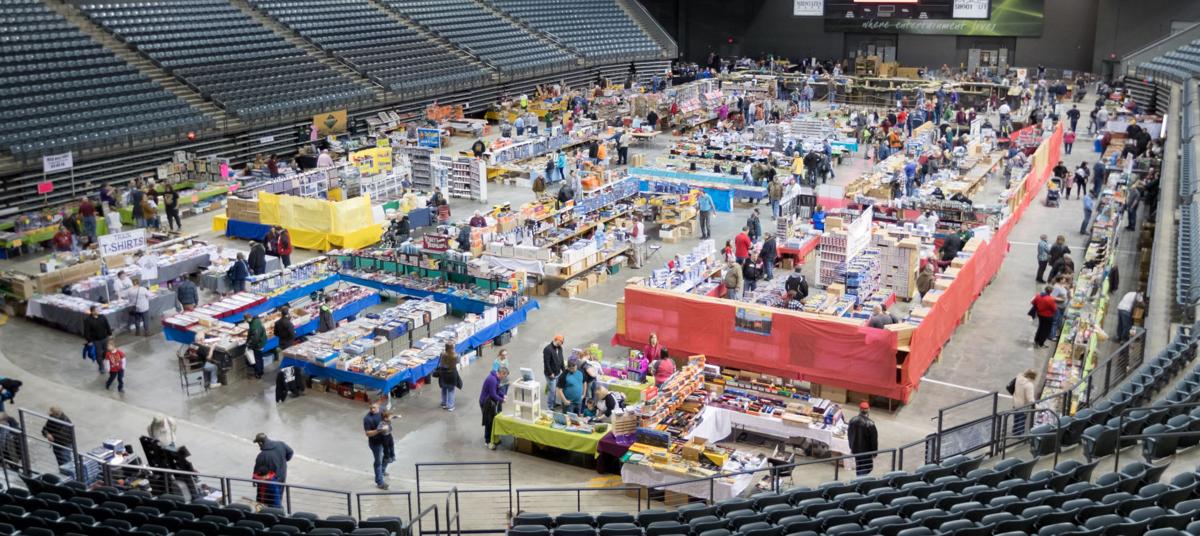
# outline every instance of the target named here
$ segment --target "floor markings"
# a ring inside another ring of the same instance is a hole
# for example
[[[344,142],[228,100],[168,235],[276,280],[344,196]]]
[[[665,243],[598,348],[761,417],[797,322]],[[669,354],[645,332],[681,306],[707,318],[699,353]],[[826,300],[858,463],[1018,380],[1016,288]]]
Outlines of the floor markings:
[[[939,385],[968,391],[983,394],[988,394],[993,392],[975,388],[931,379],[927,377],[920,380],[923,382],[927,382]],[[1002,393],[997,394],[1002,398],[1010,399],[1013,397]]]
[[[592,304],[613,308],[618,307],[614,304],[611,304],[603,302],[596,301],[583,298],[571,297],[570,300],[573,301],[579,301]]]

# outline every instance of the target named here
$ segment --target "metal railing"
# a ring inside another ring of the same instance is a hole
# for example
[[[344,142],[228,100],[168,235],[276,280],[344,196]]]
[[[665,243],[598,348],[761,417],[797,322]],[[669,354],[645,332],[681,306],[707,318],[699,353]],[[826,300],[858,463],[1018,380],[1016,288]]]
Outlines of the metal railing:
[[[1112,353],[1107,358],[1102,364],[1096,366],[1080,385],[1073,390],[1081,402],[1090,405],[1109,394],[1116,388],[1134,371],[1143,364],[1144,358],[1145,329],[1137,328],[1135,334]]]
[[[1200,37],[1200,23],[1196,23],[1178,32],[1165,36],[1138,49],[1122,55],[1121,59],[1120,72],[1115,74],[1133,75],[1138,65],[1175,50],[1190,43]]]
[[[511,462],[438,462],[438,463],[416,463],[416,493],[418,510],[423,512],[427,503],[442,501],[444,497],[454,496],[456,504],[459,496],[464,496],[471,508],[471,515],[458,521],[456,530],[467,533],[493,533],[496,527],[504,527],[513,514],[512,479]]]
[[[355,499],[356,511],[358,519],[367,519],[380,516],[395,516],[397,511],[401,511],[405,513],[404,519],[413,519],[413,505],[411,492],[405,491],[382,491],[380,492],[363,492],[355,493]]]
[[[532,511],[555,516],[570,512],[582,512],[597,513],[609,511],[621,511],[636,512],[641,511],[643,488],[636,486],[619,486],[602,488],[567,488],[549,487],[519,488],[515,490],[516,512]]]

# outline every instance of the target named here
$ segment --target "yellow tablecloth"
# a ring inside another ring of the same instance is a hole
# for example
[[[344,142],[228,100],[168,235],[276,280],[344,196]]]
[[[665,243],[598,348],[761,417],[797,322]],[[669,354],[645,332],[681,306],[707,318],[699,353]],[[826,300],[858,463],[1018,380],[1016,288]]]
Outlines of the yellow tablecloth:
[[[517,419],[507,415],[497,415],[493,423],[492,434],[492,443],[498,443],[501,436],[509,436],[525,439],[540,445],[596,456],[599,442],[607,432],[603,433],[584,434],[554,429],[548,426],[541,425]]]

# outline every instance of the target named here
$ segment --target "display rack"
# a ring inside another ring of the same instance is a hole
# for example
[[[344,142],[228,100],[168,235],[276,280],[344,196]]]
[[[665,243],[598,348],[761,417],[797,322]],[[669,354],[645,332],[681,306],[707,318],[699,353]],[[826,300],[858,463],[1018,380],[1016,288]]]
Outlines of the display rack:
[[[398,149],[399,153],[408,158],[409,162],[413,188],[421,191],[432,192],[439,184],[436,180],[433,163],[433,148],[414,146],[406,146]]]
[[[485,163],[480,158],[462,157],[454,157],[446,155],[440,155],[437,161],[438,166],[446,170],[446,183],[449,197],[472,199],[486,203],[487,197],[487,175]]]

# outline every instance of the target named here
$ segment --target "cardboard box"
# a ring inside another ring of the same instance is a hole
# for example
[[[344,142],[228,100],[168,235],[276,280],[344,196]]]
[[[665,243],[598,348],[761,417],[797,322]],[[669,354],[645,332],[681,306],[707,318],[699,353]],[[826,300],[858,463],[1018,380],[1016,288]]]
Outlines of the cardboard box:
[[[820,397],[829,400],[834,403],[845,404],[847,403],[847,390],[840,387],[825,385],[820,385]]]
[[[702,437],[696,437],[686,442],[682,447],[682,455],[684,459],[692,461],[699,461],[700,457],[703,453],[705,449],[706,439]]]

